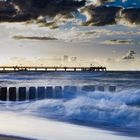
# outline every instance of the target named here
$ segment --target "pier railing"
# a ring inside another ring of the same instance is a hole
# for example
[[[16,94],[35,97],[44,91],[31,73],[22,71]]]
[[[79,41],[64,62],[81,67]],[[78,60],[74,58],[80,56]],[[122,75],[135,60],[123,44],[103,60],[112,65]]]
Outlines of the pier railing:
[[[98,66],[100,67],[70,67],[54,66],[0,66],[0,72],[15,71],[36,71],[34,72],[41,71],[47,71],[45,72],[50,71],[67,71],[65,72],[72,71],[74,72],[79,71],[105,71],[107,70],[106,67]]]

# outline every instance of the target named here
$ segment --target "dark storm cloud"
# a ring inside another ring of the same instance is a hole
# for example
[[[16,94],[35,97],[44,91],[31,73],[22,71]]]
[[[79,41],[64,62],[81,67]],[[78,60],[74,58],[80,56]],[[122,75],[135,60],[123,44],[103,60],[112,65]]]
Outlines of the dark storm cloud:
[[[129,3],[129,6],[131,2],[130,0],[124,1],[120,0],[8,0],[5,2],[0,1],[0,21],[7,21],[11,22],[15,21],[17,22],[22,21],[26,21],[32,19],[37,19],[40,15],[43,16],[49,16],[53,17],[59,14],[67,15],[72,12],[76,12],[78,9],[82,7],[82,8],[81,12],[86,13],[87,19],[87,21],[83,22],[84,27],[85,26],[93,25],[100,26],[110,24],[115,24],[120,21],[122,20],[128,22],[132,24],[140,24],[140,8],[122,6]],[[90,4],[86,4],[90,1]],[[121,6],[120,3],[122,4]]]
[[[76,9],[85,5],[85,0],[78,1],[74,0],[8,0],[5,2],[1,1],[0,4],[0,9],[3,9],[1,10],[0,11],[0,21],[25,21],[31,19],[36,19],[38,16],[43,15],[55,16],[56,15],[59,13],[66,14],[72,11],[78,10]],[[11,11],[13,12],[8,12]]]
[[[112,7],[102,6],[95,7],[93,6],[89,6],[81,10],[84,14],[85,12],[88,13],[88,17],[90,17],[90,19],[87,19],[89,20],[85,22],[84,25],[101,25],[112,24],[116,23],[116,17],[119,12],[122,9],[118,7],[114,7],[110,6]]]
[[[130,9],[125,9],[121,11],[120,18],[121,20],[125,20],[129,22],[129,23],[136,24],[140,24],[140,9],[138,8],[128,8]]]
[[[57,12],[61,12],[66,10],[67,11],[76,10],[74,9],[85,5],[85,0],[78,1],[76,0],[8,0],[14,5],[16,5],[20,7],[21,11],[27,12],[31,11],[29,12],[35,12],[36,15],[38,11],[39,13],[43,14],[48,13],[52,14],[56,14]]]

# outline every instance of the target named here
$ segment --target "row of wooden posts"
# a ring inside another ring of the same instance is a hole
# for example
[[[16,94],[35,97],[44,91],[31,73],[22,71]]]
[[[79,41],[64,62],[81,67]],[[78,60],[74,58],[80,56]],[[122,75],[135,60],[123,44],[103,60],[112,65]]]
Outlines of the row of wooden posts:
[[[105,91],[112,92],[112,93],[116,91],[116,87],[114,86],[101,86],[89,85],[85,85],[81,87],[79,86],[67,86],[61,87],[63,86],[58,86],[52,87],[54,86],[50,86],[44,87],[46,86],[33,87],[35,86],[29,87],[0,87],[0,100],[3,101],[27,101],[47,99],[69,99],[73,98],[79,94],[86,94],[88,92],[92,92],[99,91],[103,92]]]

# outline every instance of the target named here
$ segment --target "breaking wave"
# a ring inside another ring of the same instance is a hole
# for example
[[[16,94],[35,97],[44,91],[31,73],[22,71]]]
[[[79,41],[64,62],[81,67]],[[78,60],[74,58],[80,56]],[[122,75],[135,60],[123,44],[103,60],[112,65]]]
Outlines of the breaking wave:
[[[45,101],[38,101],[32,104],[28,107],[26,111],[31,113],[31,112],[43,117],[47,117],[56,119],[64,121],[70,121],[80,124],[91,126],[100,126],[107,127],[122,128],[128,128],[136,130],[139,130],[140,124],[140,107],[139,109],[140,101],[140,91],[136,91],[132,94],[128,89],[128,91],[117,93],[114,95],[105,92],[105,93],[98,92],[94,93],[84,93],[87,95],[81,95],[77,97],[74,99],[66,101],[61,100],[59,101],[53,100],[52,102],[51,100]]]

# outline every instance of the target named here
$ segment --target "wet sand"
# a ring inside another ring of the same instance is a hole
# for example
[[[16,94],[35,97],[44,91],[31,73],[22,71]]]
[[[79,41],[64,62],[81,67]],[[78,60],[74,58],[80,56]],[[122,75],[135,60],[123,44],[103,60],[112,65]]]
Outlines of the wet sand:
[[[0,140],[34,140],[32,139],[25,138],[13,136],[4,135],[0,135]]]

